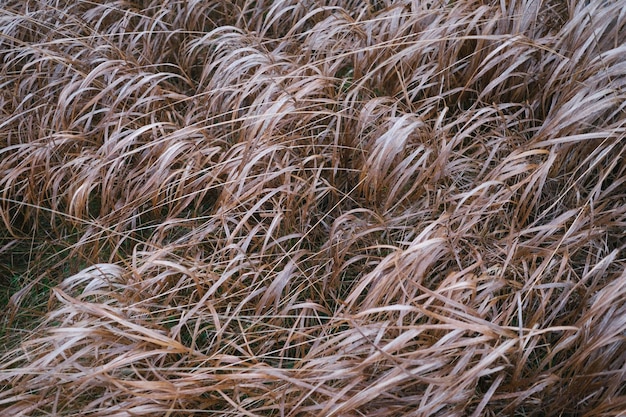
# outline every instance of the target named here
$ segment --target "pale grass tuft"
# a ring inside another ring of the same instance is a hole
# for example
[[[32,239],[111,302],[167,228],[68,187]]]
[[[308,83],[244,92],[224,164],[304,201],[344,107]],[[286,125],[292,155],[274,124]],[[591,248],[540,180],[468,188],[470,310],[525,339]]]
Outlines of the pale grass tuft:
[[[143,1],[85,2],[43,1],[4,2],[0,11],[0,281],[5,286],[0,351],[0,409],[4,415],[156,416],[617,416],[626,414],[626,51],[626,15],[623,1],[254,1]]]

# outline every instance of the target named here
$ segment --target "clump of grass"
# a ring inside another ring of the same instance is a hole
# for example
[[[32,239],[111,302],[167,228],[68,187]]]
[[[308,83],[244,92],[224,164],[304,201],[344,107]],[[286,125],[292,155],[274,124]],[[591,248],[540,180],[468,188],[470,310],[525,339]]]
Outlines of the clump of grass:
[[[542,415],[616,416],[626,413],[626,162],[626,16],[620,1],[420,2],[175,1],[143,2],[27,2],[3,4],[0,19],[0,264],[13,289],[0,297],[6,304],[0,343],[0,408],[8,415],[242,415],[253,416]]]

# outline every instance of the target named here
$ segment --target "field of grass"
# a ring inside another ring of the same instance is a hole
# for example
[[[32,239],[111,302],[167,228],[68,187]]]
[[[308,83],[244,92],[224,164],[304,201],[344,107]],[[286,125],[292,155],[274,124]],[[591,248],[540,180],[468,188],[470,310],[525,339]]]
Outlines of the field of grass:
[[[5,416],[590,416],[626,416],[626,0],[448,0],[400,1],[26,0],[0,2],[0,310],[0,415]]]

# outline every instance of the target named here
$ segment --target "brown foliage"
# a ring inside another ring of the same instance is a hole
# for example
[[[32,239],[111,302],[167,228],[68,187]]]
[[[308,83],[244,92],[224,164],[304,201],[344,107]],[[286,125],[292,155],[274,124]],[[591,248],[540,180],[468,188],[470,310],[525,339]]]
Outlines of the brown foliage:
[[[0,409],[7,415],[155,416],[218,415],[255,416],[617,416],[626,414],[626,71],[626,10],[624,0],[523,1],[138,1],[90,2],[32,0],[0,4],[0,274],[20,282],[7,304],[0,360]]]

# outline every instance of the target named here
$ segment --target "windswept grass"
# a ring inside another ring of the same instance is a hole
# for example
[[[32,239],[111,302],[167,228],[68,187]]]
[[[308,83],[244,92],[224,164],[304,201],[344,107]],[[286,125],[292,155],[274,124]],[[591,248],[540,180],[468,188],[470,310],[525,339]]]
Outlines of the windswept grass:
[[[7,416],[71,415],[92,416],[626,416],[626,4],[623,0],[465,1],[44,1],[0,2],[0,266],[2,317],[0,336],[0,411]]]

